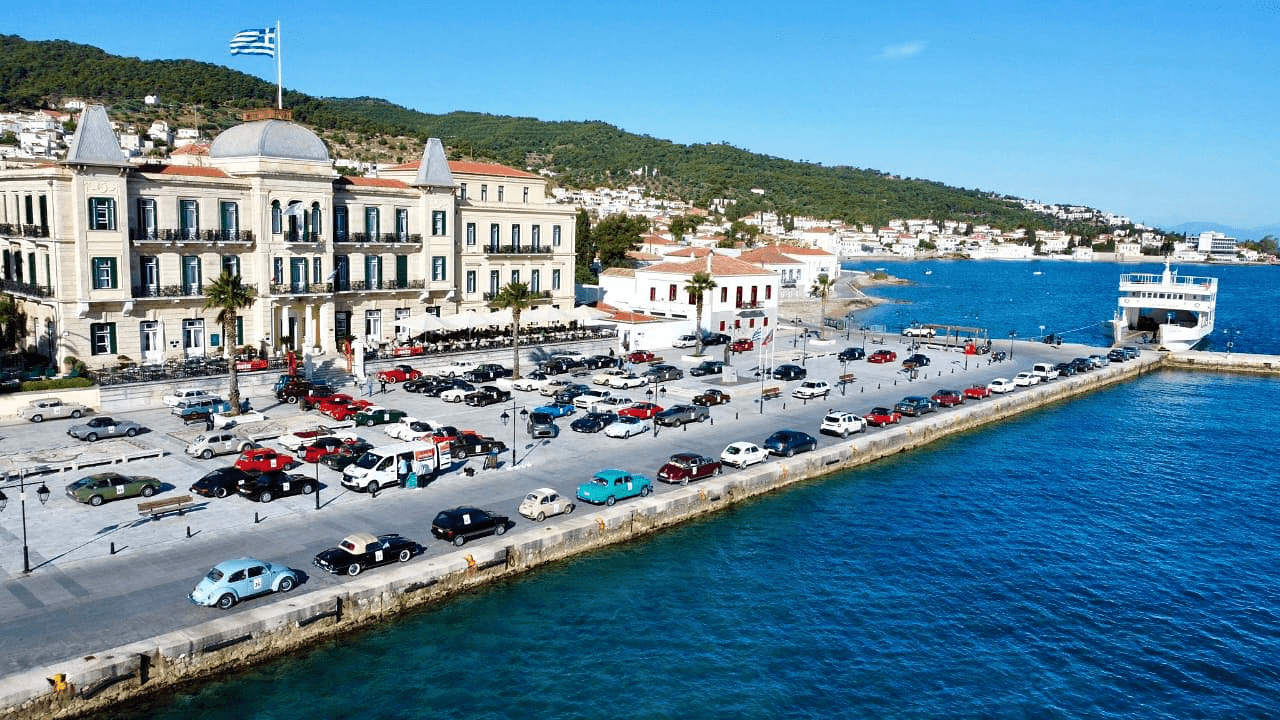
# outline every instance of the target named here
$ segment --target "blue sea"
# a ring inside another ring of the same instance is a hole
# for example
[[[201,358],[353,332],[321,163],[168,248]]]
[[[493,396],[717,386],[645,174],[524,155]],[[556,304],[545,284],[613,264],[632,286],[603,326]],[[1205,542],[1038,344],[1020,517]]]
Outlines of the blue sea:
[[[1163,371],[859,469],[823,478],[641,541],[567,561],[292,657],[196,687],[110,717],[231,719],[260,718],[967,718],[1259,718],[1280,716],[1280,487],[1271,448],[1280,430],[1280,379]],[[1135,266],[1046,263],[879,263],[870,264],[920,283],[886,290],[904,302],[871,310],[873,321],[955,322],[973,316],[1003,332],[1071,331],[1109,317],[1118,274]],[[1213,268],[1193,272],[1222,277],[1219,327],[1241,328],[1237,350],[1276,353],[1277,268]]]

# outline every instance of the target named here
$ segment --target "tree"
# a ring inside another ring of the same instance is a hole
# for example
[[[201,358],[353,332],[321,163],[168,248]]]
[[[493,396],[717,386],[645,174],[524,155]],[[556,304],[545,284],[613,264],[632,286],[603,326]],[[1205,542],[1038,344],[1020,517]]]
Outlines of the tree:
[[[575,275],[578,282],[584,284],[589,284],[595,281],[594,274],[591,269],[591,265],[594,259],[595,251],[591,238],[591,226],[589,214],[586,209],[579,208],[576,217],[575,237],[576,269]]]
[[[672,235],[675,242],[680,243],[686,233],[694,233],[699,225],[698,218],[685,215],[673,217],[669,224],[669,230]]]
[[[649,221],[641,215],[629,216],[625,214],[611,216],[599,222],[591,231],[591,238],[603,269],[626,265],[626,252],[639,249],[642,235],[649,230]]]
[[[230,406],[230,414],[239,415],[241,411],[237,369],[235,361],[233,340],[238,318],[238,311],[249,307],[253,304],[256,294],[254,289],[242,284],[241,277],[224,270],[215,281],[204,289],[206,298],[203,309],[208,310],[217,309],[218,313],[216,319],[222,330],[224,354],[228,361],[228,399]]]
[[[685,283],[686,290],[695,298],[695,314],[696,318],[695,333],[697,340],[697,354],[701,354],[703,349],[703,337],[701,322],[703,314],[705,293],[716,288],[717,284],[708,272],[704,271],[695,272]]]
[[[821,274],[814,283],[810,291],[812,295],[818,295],[820,299],[820,337],[825,340],[826,329],[825,318],[826,318],[825,309],[828,296],[836,284],[836,280],[830,277],[826,274]]]
[[[0,349],[7,350],[15,350],[20,349],[21,343],[27,336],[27,327],[26,316],[15,300],[9,296],[0,296]]]
[[[513,318],[513,344],[514,350],[513,369],[512,380],[521,378],[519,360],[520,318],[523,311],[531,307],[535,299],[527,284],[520,282],[511,282],[500,290],[491,302],[490,307],[501,310],[506,309],[511,311]]]

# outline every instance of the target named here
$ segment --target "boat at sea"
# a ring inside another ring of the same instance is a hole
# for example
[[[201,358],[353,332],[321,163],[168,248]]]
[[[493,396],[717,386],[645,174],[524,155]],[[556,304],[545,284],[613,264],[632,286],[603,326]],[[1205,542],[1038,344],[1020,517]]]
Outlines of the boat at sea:
[[[1114,319],[1110,321],[1112,336],[1116,344],[1128,342],[1147,342],[1169,351],[1191,350],[1213,332],[1216,307],[1217,278],[1201,276],[1182,276],[1172,269],[1167,258],[1163,273],[1125,273],[1120,276],[1118,305]]]

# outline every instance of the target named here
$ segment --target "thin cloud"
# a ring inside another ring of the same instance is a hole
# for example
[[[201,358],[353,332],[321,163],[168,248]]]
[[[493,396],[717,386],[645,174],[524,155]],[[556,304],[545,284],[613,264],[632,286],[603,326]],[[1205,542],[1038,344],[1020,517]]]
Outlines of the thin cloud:
[[[911,42],[898,44],[885,47],[881,52],[879,56],[880,59],[894,61],[908,59],[920,54],[925,50],[927,43],[920,41]]]

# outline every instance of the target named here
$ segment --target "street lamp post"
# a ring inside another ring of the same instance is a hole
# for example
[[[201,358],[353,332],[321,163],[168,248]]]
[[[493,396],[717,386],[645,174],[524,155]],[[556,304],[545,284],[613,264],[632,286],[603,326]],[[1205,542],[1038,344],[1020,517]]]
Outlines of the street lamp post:
[[[846,396],[847,379],[847,370],[848,360],[841,360],[842,368],[842,375],[840,384],[841,384],[842,397]]]
[[[1016,330],[1009,332],[1010,344],[1009,359],[1012,360],[1014,355],[1014,340],[1017,334]]]
[[[26,494],[25,489],[25,469],[20,471],[19,480],[20,489],[19,494],[23,539],[23,573],[31,573],[29,558],[29,549],[27,537],[27,527],[25,509]],[[36,493],[42,505],[46,504],[50,496],[50,489],[42,482]],[[0,513],[7,505],[7,496],[0,489]]]
[[[807,341],[808,335],[806,331],[803,337],[802,346],[802,367],[806,367],[807,353]]]
[[[512,442],[511,446],[512,456],[512,465],[513,469],[517,465],[518,423],[515,422],[517,409],[519,409],[519,415],[523,420],[528,417],[528,410],[517,405],[513,397],[513,403],[510,409],[510,415],[505,409],[499,419],[505,427],[509,422],[512,427]]]

